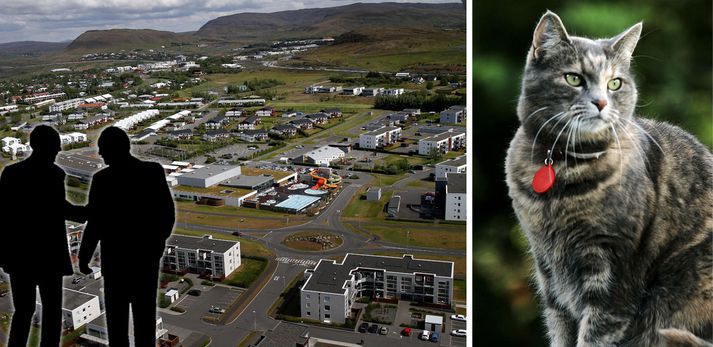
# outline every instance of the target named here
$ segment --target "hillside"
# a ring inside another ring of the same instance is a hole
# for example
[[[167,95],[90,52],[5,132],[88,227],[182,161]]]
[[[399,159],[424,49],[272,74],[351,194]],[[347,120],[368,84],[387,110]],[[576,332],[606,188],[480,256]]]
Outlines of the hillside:
[[[17,41],[19,42],[0,43],[0,55],[37,55],[59,51],[65,48],[68,44],[68,42],[52,42],[30,41]]]
[[[401,28],[397,30],[383,30],[374,28],[354,30],[336,37],[335,44],[321,47],[289,60],[288,64],[302,66],[324,66],[357,68],[378,71],[406,71],[418,73],[444,72],[459,73],[466,73],[466,37],[464,29],[406,28]]]
[[[178,34],[172,32],[147,29],[111,29],[109,30],[93,30],[87,31],[79,36],[67,46],[67,51],[95,51],[125,49],[148,48],[157,48],[162,45],[168,45],[172,43],[183,43],[191,40],[191,36]]]
[[[438,4],[404,3],[358,3],[339,7],[307,9],[269,13],[241,13],[217,18],[208,22],[194,34],[202,38],[221,39],[244,43],[283,39],[331,36],[336,36],[353,30],[376,28],[383,30],[390,28],[465,28],[466,19],[464,6],[460,3]]]

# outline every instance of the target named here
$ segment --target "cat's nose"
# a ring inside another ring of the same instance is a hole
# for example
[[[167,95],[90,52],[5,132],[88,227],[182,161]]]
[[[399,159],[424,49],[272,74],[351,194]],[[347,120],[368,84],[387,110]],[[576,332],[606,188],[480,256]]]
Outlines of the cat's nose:
[[[608,105],[607,101],[603,99],[599,99],[597,100],[593,100],[592,102],[598,109],[600,111],[605,107]]]

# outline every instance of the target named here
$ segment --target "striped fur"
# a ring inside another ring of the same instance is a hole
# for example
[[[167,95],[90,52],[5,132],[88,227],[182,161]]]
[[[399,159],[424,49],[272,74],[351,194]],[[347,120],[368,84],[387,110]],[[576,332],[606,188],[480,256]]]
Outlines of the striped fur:
[[[691,334],[690,341],[713,341],[713,154],[691,135],[676,126],[633,116],[638,94],[630,69],[630,60],[641,32],[640,23],[612,39],[592,40],[568,35],[558,16],[548,11],[537,26],[523,76],[522,91],[517,110],[521,125],[510,145],[506,161],[507,182],[514,209],[528,240],[535,267],[535,277],[552,346],[650,346],[665,345],[673,340],[662,332],[676,331]],[[534,174],[542,165],[550,149],[557,177],[551,190],[540,196],[530,187]],[[580,86],[571,86],[564,78],[565,73],[577,73],[585,82]],[[602,153],[599,158],[580,159],[566,153]],[[612,90],[607,83],[616,77],[622,79],[621,89]],[[599,111],[595,100],[606,100],[606,106]]]

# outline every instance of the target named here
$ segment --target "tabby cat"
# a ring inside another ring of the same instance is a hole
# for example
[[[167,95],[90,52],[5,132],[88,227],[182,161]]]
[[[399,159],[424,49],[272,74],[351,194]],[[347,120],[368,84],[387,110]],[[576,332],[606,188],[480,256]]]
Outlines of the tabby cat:
[[[632,54],[641,34],[641,22],[611,39],[594,40],[569,35],[558,16],[548,11],[537,25],[526,61],[517,112],[521,124],[510,145],[506,161],[507,182],[514,209],[527,238],[535,269],[535,276],[551,346],[627,346],[708,345],[713,338],[713,154],[694,137],[674,125],[636,117],[637,90],[630,66]]]

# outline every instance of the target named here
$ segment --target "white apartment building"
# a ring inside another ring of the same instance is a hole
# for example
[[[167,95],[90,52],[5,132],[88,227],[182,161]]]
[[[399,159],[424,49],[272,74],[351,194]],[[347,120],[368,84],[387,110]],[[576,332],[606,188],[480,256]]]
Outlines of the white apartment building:
[[[447,184],[445,190],[446,194],[445,205],[445,219],[453,221],[465,221],[467,217],[466,182],[466,173],[446,173]]]
[[[401,138],[402,128],[395,126],[386,126],[379,128],[360,135],[359,140],[360,149],[375,149],[384,147],[394,143]]]
[[[74,98],[76,99],[72,99],[55,103],[49,106],[49,111],[52,112],[60,112],[65,110],[69,110],[77,108],[80,104],[84,103],[84,99],[78,98]]]
[[[440,113],[440,123],[445,124],[445,123],[452,124],[461,123],[465,121],[466,115],[466,106],[452,106],[445,110]]]
[[[132,115],[126,118],[121,119],[114,123],[114,126],[118,127],[124,130],[128,130],[140,123],[158,116],[161,113],[155,109],[149,109]]]
[[[22,144],[19,138],[11,137],[5,137],[1,140],[2,144],[2,152],[8,153],[12,156],[15,156],[20,153],[27,153],[32,149],[26,144]]]
[[[421,155],[429,155],[434,148],[438,149],[440,153],[444,153],[466,147],[466,133],[464,132],[447,131],[442,133],[424,138],[419,140],[418,147],[419,148],[418,153]]]
[[[74,143],[84,142],[88,141],[87,135],[82,133],[76,132],[71,132],[73,133],[65,134],[61,134],[60,136],[60,140],[62,145],[66,145]]]
[[[207,276],[214,278],[224,278],[232,273],[241,266],[241,254],[240,243],[236,241],[232,241],[213,239],[211,235],[206,235],[202,237],[197,237],[178,235],[173,235],[167,240],[165,251],[162,260],[162,266],[165,271],[178,272],[189,272]]]
[[[456,158],[444,161],[435,165],[435,178],[445,178],[447,173],[465,173],[467,168],[467,159],[465,155]]]
[[[81,335],[82,339],[89,342],[91,346],[109,346],[108,336],[108,332],[105,315],[103,312],[100,316],[87,324],[85,333]],[[158,316],[156,320],[156,341],[168,335],[168,330],[164,328],[162,317]],[[129,314],[129,347],[136,347],[134,338],[133,315]]]
[[[75,330],[90,322],[102,314],[100,306],[99,297],[95,295],[64,288],[63,293],[64,298],[62,308],[63,319],[65,328],[70,328]]]
[[[401,257],[378,256],[348,253],[340,264],[333,260],[322,259],[315,268],[306,270],[304,274],[305,281],[300,293],[301,318],[316,320],[327,323],[343,323],[350,317],[352,304],[360,297],[385,298],[408,300],[450,306],[452,302],[454,262],[414,259],[412,255],[405,255]]]

